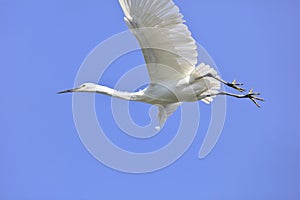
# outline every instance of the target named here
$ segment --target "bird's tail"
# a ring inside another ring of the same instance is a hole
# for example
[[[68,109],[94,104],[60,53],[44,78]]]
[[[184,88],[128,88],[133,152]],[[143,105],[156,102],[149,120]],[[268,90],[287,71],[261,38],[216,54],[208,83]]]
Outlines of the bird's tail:
[[[204,77],[200,79],[199,78],[199,83],[204,85],[203,86],[207,89],[200,95],[202,96],[214,94],[218,93],[220,89],[221,85],[220,81],[210,77]],[[220,78],[216,70],[209,65],[207,65],[203,63],[201,63],[194,71],[192,75],[192,76],[197,77],[206,76],[204,75],[210,74],[215,77]],[[211,97],[206,97],[200,100],[208,104],[212,102],[215,96],[209,96]]]

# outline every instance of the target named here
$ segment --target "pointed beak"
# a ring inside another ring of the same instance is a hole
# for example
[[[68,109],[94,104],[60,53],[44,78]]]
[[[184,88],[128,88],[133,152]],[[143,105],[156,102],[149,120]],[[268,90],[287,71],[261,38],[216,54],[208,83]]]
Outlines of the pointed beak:
[[[66,90],[58,92],[57,93],[57,94],[61,94],[65,93],[76,92],[76,90],[79,88],[76,88],[72,89]]]

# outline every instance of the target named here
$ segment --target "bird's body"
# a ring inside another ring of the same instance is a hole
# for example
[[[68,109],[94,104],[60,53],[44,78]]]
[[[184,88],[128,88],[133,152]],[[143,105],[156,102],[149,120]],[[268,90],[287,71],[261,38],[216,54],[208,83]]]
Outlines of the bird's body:
[[[163,125],[168,117],[180,106],[182,102],[191,102],[201,100],[206,103],[210,103],[216,95],[228,95],[240,98],[249,98],[257,105],[256,100],[264,100],[257,97],[258,93],[252,93],[252,91],[245,95],[237,95],[220,91],[221,82],[241,92],[244,91],[235,81],[231,83],[226,82],[221,79],[215,69],[203,63],[197,66],[198,61],[196,56],[198,56],[196,43],[187,27],[184,23],[183,16],[172,0],[118,0],[121,6],[125,15],[124,19],[127,25],[140,44],[146,63],[151,83],[145,89],[138,92],[125,92],[112,89],[105,86],[98,85],[91,83],[86,83],[75,89],[63,91],[59,93],[72,92],[93,92],[107,95],[121,99],[144,102],[149,104],[158,105],[159,111],[158,115],[160,124],[159,128]]]

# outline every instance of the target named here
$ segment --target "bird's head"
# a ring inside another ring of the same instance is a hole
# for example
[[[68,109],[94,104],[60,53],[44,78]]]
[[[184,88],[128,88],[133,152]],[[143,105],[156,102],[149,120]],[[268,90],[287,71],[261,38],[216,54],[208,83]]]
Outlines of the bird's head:
[[[62,91],[61,91],[56,94],[60,94],[74,92],[95,92],[98,85],[93,83],[85,83],[76,88]]]

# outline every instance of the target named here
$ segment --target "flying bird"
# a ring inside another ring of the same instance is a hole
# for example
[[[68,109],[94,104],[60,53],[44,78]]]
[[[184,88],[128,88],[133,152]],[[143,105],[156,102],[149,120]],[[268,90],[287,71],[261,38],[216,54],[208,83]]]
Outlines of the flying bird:
[[[221,79],[216,70],[207,64],[203,63],[197,65],[198,61],[198,56],[196,43],[186,25],[182,15],[177,7],[172,0],[118,0],[125,15],[124,19],[127,25],[140,44],[147,68],[150,79],[150,84],[143,90],[136,92],[131,92],[119,91],[105,86],[92,83],[85,83],[76,88],[59,92],[58,94],[73,92],[86,92],[99,93],[126,100],[143,102],[158,106],[158,111],[159,125],[155,128],[161,129],[168,117],[184,102],[191,102],[200,100],[208,104],[212,102],[217,95],[226,95],[238,98],[248,98],[254,102],[256,106],[260,107],[257,101],[265,101],[257,96],[261,94],[255,92],[251,89],[248,93],[238,94],[230,93],[220,90],[222,83],[240,92],[245,92],[246,90],[241,88],[241,84],[235,81],[227,82]]]

